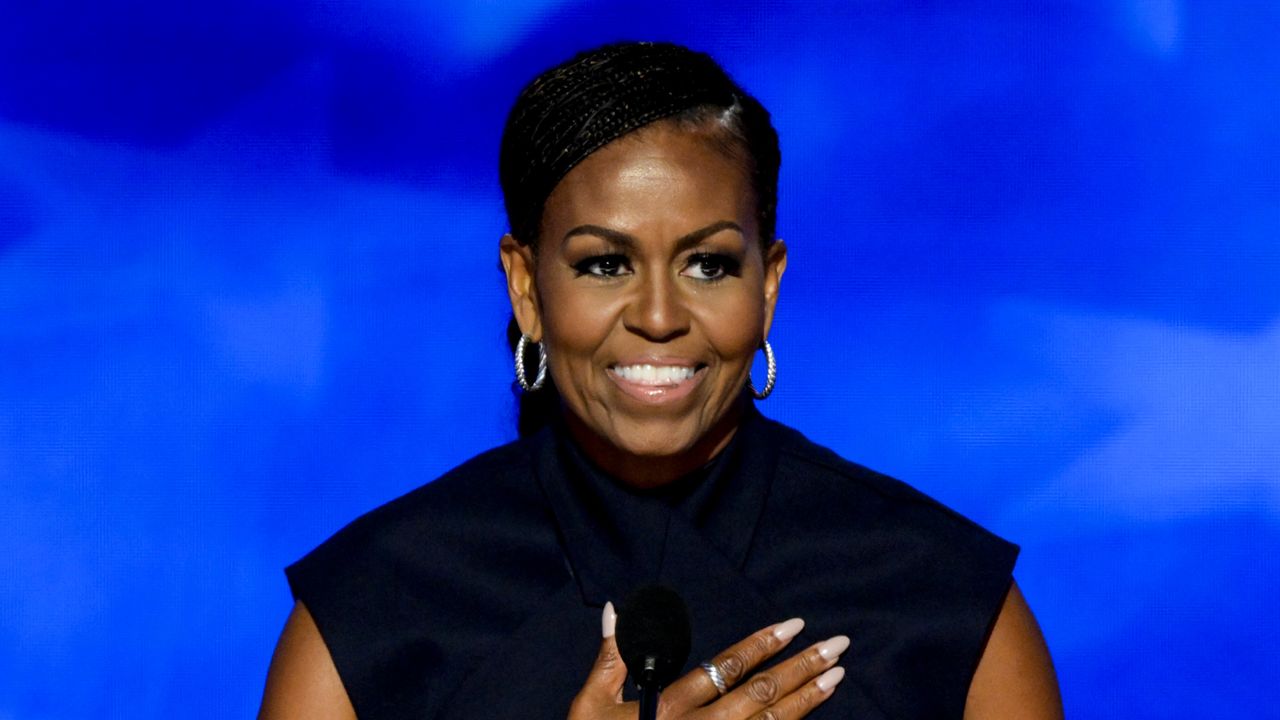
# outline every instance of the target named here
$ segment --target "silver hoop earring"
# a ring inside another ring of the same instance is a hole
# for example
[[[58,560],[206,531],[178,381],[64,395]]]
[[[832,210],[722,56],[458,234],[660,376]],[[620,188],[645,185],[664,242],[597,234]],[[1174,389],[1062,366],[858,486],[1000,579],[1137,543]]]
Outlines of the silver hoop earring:
[[[767,374],[766,383],[763,390],[757,391],[752,381],[748,377],[748,386],[754,398],[758,400],[763,400],[771,394],[776,384],[777,368],[775,357],[771,346],[766,339],[762,345],[767,365]]]
[[[526,334],[522,334],[516,346],[514,360],[516,377],[520,387],[526,391],[532,392],[541,388],[545,382],[547,370],[547,357],[544,343],[537,343],[539,360],[535,379],[532,384],[528,383],[525,367],[524,357],[528,343],[532,342],[530,336]]]

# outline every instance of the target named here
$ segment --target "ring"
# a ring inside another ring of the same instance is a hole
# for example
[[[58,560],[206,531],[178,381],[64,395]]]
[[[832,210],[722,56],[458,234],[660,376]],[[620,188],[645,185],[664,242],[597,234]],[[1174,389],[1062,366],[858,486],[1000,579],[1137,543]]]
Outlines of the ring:
[[[728,689],[723,675],[718,667],[713,663],[704,661],[701,665],[702,669],[706,672],[720,695],[724,695]]]

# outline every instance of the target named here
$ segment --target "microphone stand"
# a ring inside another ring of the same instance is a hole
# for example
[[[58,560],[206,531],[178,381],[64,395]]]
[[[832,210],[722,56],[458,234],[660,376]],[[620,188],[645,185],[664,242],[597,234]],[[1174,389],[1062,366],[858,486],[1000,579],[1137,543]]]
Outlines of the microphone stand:
[[[656,720],[659,695],[660,691],[655,675],[657,658],[653,656],[646,656],[643,670],[639,675],[642,681],[638,683],[640,692],[638,720]]]
[[[639,720],[656,720],[659,692],[654,688],[643,688],[640,693],[639,706]]]

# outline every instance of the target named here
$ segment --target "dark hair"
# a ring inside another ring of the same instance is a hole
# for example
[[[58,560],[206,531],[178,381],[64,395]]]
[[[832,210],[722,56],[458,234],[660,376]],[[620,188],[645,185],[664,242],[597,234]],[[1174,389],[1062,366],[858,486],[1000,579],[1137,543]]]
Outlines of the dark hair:
[[[626,42],[606,45],[580,54],[540,74],[521,91],[508,116],[500,147],[499,174],[511,234],[520,243],[537,249],[546,199],[569,171],[589,155],[617,138],[658,121],[667,121],[704,134],[718,149],[744,162],[751,177],[762,248],[775,240],[778,172],[781,160],[778,137],[767,111],[758,100],[741,88],[710,56],[672,43]],[[549,376],[541,391],[520,393],[518,427],[521,436],[537,431],[558,411],[559,397]],[[521,333],[513,316],[506,332],[513,351]]]

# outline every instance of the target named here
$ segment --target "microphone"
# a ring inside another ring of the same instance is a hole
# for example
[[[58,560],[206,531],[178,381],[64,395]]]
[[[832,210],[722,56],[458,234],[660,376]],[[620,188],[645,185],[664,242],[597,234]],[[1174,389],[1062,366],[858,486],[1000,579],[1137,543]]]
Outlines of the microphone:
[[[691,628],[688,610],[684,602],[674,590],[661,585],[651,585],[637,589],[623,601],[619,609],[616,628],[616,640],[620,654],[632,679],[640,690],[640,707],[639,720],[653,720],[656,716],[658,693],[678,677],[688,657],[691,646]]]

